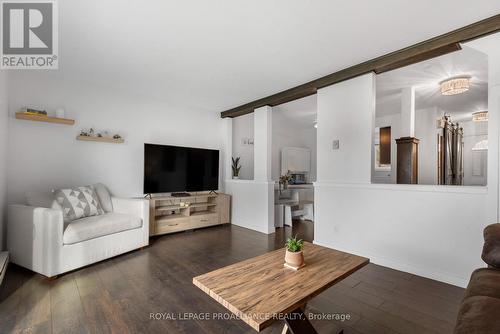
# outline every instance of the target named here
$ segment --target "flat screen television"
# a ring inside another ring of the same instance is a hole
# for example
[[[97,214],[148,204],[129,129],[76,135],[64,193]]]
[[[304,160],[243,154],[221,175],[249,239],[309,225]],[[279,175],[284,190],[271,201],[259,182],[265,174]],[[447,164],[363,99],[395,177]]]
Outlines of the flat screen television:
[[[145,144],[144,153],[144,194],[165,193],[217,190],[219,181],[219,150],[149,144]]]

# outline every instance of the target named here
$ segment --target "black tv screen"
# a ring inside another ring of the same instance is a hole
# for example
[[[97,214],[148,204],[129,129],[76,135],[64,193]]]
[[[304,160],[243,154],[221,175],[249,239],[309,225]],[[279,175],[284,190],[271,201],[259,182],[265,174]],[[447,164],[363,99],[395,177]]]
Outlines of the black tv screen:
[[[144,165],[144,194],[161,193],[218,190],[219,166],[219,151],[215,150],[161,145],[145,144]]]

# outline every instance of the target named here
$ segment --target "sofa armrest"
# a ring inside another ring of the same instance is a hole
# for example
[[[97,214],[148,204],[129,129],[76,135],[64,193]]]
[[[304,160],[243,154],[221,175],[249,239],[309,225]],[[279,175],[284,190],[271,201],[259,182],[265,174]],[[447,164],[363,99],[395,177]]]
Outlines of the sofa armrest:
[[[482,254],[481,256],[484,262],[485,262],[491,267],[500,268],[500,223],[488,225],[484,230],[484,242]]]
[[[149,201],[145,199],[134,199],[124,198],[112,197],[113,211],[117,213],[128,214],[143,218],[146,214],[149,218]]]
[[[150,205],[148,200],[144,199],[136,199],[124,198],[112,197],[113,212],[125,214],[129,214],[141,218],[143,222],[143,228],[144,234],[143,236],[145,245],[149,244],[149,209]]]
[[[63,236],[64,224],[62,211],[53,209],[20,205],[8,205],[7,245],[13,262],[48,276],[53,276],[53,269],[59,265],[61,249],[63,245]]]

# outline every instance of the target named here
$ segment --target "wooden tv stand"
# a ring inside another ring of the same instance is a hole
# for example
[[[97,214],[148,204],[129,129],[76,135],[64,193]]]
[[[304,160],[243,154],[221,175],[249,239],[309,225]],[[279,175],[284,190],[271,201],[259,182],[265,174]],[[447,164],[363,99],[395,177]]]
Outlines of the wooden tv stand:
[[[210,226],[230,223],[230,196],[226,194],[210,194],[206,192],[190,193],[192,196],[184,197],[163,196],[153,197],[150,200],[150,236],[177,232]]]

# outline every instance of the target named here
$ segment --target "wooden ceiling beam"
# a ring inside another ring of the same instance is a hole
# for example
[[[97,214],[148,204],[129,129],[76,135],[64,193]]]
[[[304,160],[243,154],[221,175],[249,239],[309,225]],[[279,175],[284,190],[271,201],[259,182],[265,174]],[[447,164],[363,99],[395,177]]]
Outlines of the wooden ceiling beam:
[[[318,89],[346,80],[371,72],[380,73],[392,70],[429,59],[462,49],[459,44],[500,31],[500,14],[494,16],[453,31],[416,44],[411,46],[382,56],[350,67],[295,87],[245,104],[222,112],[221,113],[221,118],[232,117],[236,117],[251,113],[257,108],[268,105],[274,106],[295,100],[304,97],[315,94]]]

